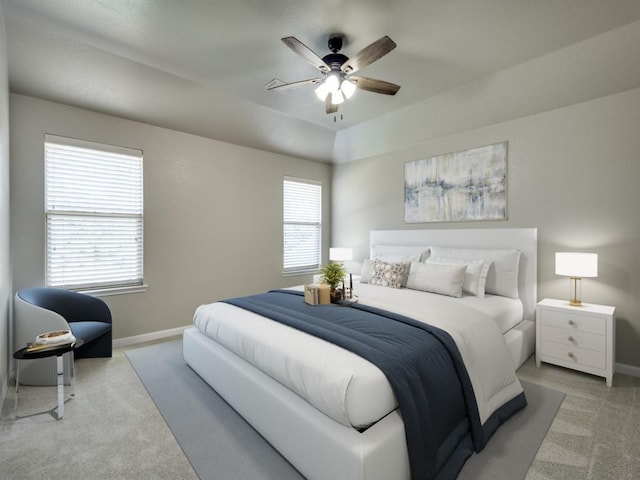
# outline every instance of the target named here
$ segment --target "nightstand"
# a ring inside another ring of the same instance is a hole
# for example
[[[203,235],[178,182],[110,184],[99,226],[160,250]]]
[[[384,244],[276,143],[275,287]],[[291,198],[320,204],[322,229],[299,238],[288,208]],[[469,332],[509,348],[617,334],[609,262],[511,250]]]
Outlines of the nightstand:
[[[568,301],[549,299],[544,299],[537,304],[536,311],[536,363],[539,368],[541,361],[600,376],[605,377],[607,386],[611,387],[614,370],[615,352],[615,307],[592,304],[584,304],[578,307],[570,305]]]

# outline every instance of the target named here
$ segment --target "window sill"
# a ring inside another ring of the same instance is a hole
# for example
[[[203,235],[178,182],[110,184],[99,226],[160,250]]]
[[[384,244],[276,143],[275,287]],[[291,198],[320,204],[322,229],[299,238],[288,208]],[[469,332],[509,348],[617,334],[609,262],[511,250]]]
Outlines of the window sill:
[[[78,290],[79,293],[81,293],[96,297],[110,296],[115,295],[138,293],[146,292],[149,285],[143,284],[141,285],[130,286],[116,287],[112,287],[100,289],[84,290]]]
[[[286,272],[282,272],[282,275],[286,277],[295,276],[308,275],[317,274],[319,270],[317,269],[311,269],[309,270],[304,271]]]

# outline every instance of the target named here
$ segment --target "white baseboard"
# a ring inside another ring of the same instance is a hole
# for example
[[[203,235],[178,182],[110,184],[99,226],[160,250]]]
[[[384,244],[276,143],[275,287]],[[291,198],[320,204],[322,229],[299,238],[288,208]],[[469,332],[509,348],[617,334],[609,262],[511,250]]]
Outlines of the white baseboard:
[[[616,363],[615,368],[615,372],[635,377],[640,377],[640,367],[619,363]]]
[[[154,332],[128,337],[121,338],[113,340],[113,349],[137,344],[157,340],[183,334],[184,329],[191,327],[192,324],[186,326]]]

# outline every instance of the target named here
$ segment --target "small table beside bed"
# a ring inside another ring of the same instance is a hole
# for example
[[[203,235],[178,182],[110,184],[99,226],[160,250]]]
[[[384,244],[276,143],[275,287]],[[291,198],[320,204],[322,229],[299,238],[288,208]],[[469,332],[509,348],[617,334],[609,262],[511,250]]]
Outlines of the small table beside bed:
[[[301,287],[199,306],[194,316],[194,326],[184,331],[183,344],[184,360],[267,440],[308,479],[382,480],[419,478],[454,479],[471,451],[480,451],[493,432],[527,401],[514,371],[533,353],[535,338],[534,314],[536,297],[537,229],[427,230],[375,231],[370,232],[370,259],[365,260],[360,283],[353,284],[358,301],[350,306],[311,306],[304,304]],[[389,357],[394,357],[393,345],[403,345],[395,350],[413,356],[411,339],[392,338],[386,330],[388,323],[398,324],[416,344],[446,344],[447,354],[415,353],[434,357],[405,358],[407,375],[419,383],[402,388],[406,381],[388,373],[401,371],[387,365]],[[445,403],[465,405],[463,421],[459,410],[451,413]],[[427,372],[414,374],[414,364],[430,364]],[[383,360],[378,360],[378,349],[390,347]],[[364,334],[372,336],[371,344],[361,345]],[[434,335],[438,340],[417,340],[422,335]],[[310,317],[318,317],[311,326],[305,325]],[[419,391],[416,397],[407,398],[407,392]],[[405,429],[403,418],[412,419]],[[453,359],[445,365],[444,356]]]

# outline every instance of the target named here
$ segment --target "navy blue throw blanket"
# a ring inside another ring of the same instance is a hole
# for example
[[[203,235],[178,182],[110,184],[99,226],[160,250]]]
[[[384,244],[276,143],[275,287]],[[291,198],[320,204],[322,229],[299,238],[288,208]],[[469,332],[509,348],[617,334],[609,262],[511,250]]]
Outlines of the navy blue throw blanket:
[[[405,427],[412,479],[433,479],[442,480],[455,479],[466,460],[475,450],[480,452],[495,429],[515,412],[527,404],[523,394],[511,401],[481,426],[473,389],[467,372],[455,342],[445,331],[404,316],[359,304],[352,304],[350,308],[331,305],[312,306],[301,301],[302,291],[280,290],[252,296],[229,299],[225,302],[267,317],[328,341],[355,353],[374,364],[384,373],[391,385],[397,398]]]

